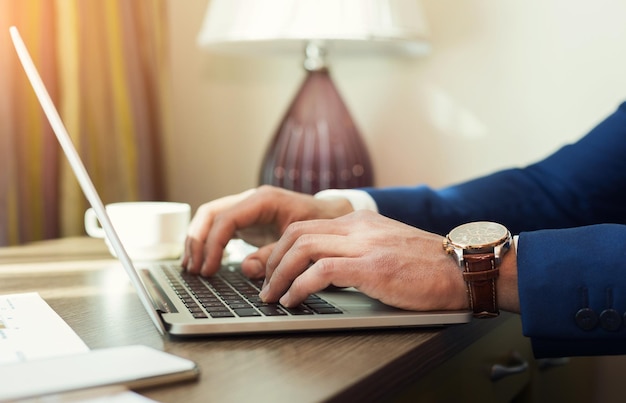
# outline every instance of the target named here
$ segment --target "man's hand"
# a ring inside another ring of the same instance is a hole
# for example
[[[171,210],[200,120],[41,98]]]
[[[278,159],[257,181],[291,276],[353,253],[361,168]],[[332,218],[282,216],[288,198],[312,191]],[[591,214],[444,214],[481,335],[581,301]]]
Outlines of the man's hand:
[[[290,307],[298,305],[309,295],[332,285],[340,287],[354,287],[364,293],[389,305],[411,310],[446,310],[469,309],[465,283],[458,265],[442,250],[442,237],[418,229],[369,211],[359,211],[334,219],[321,219],[296,222],[288,226],[280,240],[276,243],[267,260],[266,280],[260,297],[267,302],[279,302]]]
[[[269,186],[262,186],[236,195],[229,196],[212,201],[201,206],[196,213],[190,224],[185,244],[185,252],[182,263],[188,271],[206,276],[212,275],[219,269],[224,249],[231,238],[238,237],[261,248],[250,256],[241,264],[244,273],[254,278],[265,275],[265,262],[271,251],[273,244],[290,224],[299,221],[324,218],[334,218],[352,211],[352,205],[345,199],[327,200],[319,200],[311,196]]]

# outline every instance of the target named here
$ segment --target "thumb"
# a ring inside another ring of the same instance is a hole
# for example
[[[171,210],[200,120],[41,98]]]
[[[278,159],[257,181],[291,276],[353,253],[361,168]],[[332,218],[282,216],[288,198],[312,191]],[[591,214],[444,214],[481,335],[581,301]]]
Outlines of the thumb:
[[[264,278],[266,271],[266,263],[276,243],[275,242],[261,247],[256,251],[248,255],[241,263],[241,267],[243,274],[250,278]]]

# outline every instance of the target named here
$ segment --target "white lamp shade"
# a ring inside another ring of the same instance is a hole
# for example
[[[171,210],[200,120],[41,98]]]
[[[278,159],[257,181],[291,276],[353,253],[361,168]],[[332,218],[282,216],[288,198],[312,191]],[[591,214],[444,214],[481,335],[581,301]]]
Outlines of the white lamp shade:
[[[410,55],[424,54],[429,50],[428,29],[418,0],[211,0],[198,39],[198,45],[204,48],[218,50],[253,52],[302,51],[303,43],[311,41],[323,41],[340,53],[345,51],[388,52]]]

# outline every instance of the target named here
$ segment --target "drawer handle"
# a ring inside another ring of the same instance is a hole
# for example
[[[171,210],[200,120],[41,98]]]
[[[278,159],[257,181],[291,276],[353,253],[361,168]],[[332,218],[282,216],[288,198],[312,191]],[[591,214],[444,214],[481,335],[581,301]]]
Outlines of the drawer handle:
[[[493,364],[491,368],[490,375],[490,379],[494,382],[506,377],[517,374],[525,372],[529,367],[528,361],[523,358],[519,353],[514,351],[510,355],[508,362],[505,364]]]

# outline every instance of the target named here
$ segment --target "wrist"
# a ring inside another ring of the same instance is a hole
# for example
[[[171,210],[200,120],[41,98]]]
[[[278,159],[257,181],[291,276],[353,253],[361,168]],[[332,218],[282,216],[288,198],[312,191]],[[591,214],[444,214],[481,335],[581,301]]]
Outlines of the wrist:
[[[513,248],[503,257],[500,269],[500,273],[496,283],[499,303],[502,310],[519,313],[520,309],[518,287],[517,264],[517,248]]]
[[[324,214],[327,218],[334,218],[342,216],[350,213],[354,211],[354,209],[350,201],[344,198],[334,198],[330,199],[321,199],[320,201],[324,206],[323,210]]]
[[[449,296],[450,305],[449,309],[458,310],[471,310],[468,291],[467,284],[463,277],[463,272],[460,270],[458,264],[448,257],[446,265],[450,267],[450,270],[453,274],[449,286],[450,293]]]
[[[467,294],[474,317],[479,318],[491,318],[499,316],[499,307],[497,283],[500,275],[500,269],[503,260],[511,246],[512,238],[507,228],[498,223],[485,221],[479,221],[461,224],[450,231],[444,240],[443,247],[446,252],[453,257],[462,270],[462,276],[467,285]]]
[[[378,208],[374,199],[365,191],[357,189],[327,189],[319,192],[314,195],[315,199],[326,200],[337,200],[335,199],[347,200],[351,206],[351,211],[362,210],[369,210],[374,212],[378,212]]]

